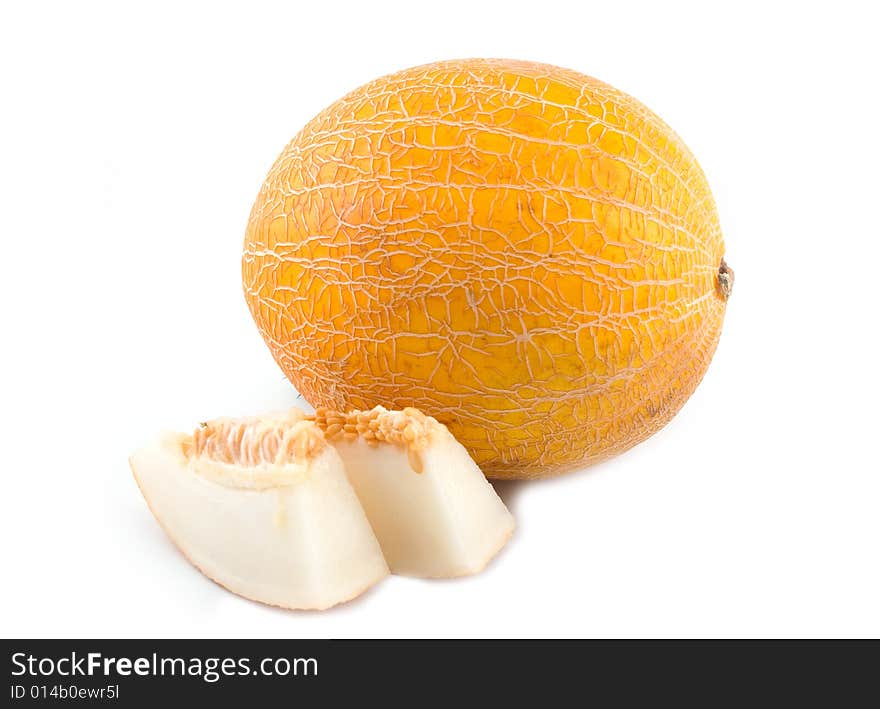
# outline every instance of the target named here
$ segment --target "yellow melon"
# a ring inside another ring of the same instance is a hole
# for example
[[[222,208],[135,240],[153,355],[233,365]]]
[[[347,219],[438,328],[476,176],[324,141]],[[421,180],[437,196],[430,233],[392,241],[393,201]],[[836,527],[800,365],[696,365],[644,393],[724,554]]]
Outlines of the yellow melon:
[[[637,444],[668,422],[697,386],[715,350],[732,281],[713,198],[703,172],[684,143],[662,120],[633,98],[597,80],[566,69],[523,61],[472,59],[424,65],[378,79],[340,99],[308,123],[278,157],[257,197],[247,228],[243,260],[244,291],[253,317],[281,368],[310,404],[342,410],[385,405],[419,408],[446,424],[490,478],[547,476],[599,461]]]

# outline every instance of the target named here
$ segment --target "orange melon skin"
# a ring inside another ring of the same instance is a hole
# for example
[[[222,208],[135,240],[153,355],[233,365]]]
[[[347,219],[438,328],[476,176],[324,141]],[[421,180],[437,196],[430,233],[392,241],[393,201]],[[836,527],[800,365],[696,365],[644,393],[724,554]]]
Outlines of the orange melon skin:
[[[442,421],[467,448],[489,478],[515,478],[550,476],[605,459],[647,438],[671,419],[699,384],[718,342],[728,291],[718,277],[724,250],[717,212],[705,176],[687,147],[665,123],[635,99],[597,80],[566,69],[523,61],[470,59],[424,65],[378,79],[345,96],[310,121],[277,158],[257,198],[247,227],[243,260],[244,293],[255,322],[285,374],[311,404],[340,410],[414,406]]]

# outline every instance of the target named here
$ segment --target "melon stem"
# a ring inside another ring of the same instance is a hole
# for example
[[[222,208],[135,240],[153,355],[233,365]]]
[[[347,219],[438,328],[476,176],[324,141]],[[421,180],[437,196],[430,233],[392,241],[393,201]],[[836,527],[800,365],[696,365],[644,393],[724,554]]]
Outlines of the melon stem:
[[[722,257],[718,273],[718,285],[724,299],[727,300],[731,294],[734,282],[734,271]]]

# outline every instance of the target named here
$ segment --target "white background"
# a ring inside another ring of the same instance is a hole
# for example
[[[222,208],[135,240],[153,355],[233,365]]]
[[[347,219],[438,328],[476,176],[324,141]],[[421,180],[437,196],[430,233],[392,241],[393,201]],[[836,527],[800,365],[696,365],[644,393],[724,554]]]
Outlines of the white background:
[[[720,10],[711,2],[444,2],[213,3],[4,3],[0,16],[0,216],[2,287],[0,529],[3,547],[1,633],[8,636],[880,636],[880,467],[876,445],[880,406],[877,340],[880,287],[878,50],[870,3],[734,3]],[[253,326],[240,291],[240,248],[251,202],[277,153],[310,117],[351,89],[379,75],[427,61],[464,56],[516,57],[554,63],[596,76],[638,97],[672,125],[698,156],[714,188],[736,281],[720,346],[705,381],[677,418],[652,440],[602,466],[552,481],[499,485],[519,524],[515,539],[484,574],[467,580],[432,582],[392,577],[355,602],[324,613],[282,612],[239,599],[204,579],[170,545],[142,501],[126,465],[130,452],[162,427],[186,430],[208,416],[257,412],[298,403]]]

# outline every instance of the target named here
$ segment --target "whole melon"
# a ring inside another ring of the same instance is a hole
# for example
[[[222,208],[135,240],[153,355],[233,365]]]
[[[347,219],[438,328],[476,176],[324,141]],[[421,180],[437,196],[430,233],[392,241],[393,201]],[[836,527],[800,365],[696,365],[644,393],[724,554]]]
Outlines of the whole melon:
[[[243,258],[243,284],[249,308],[276,361],[308,403],[341,410],[383,406],[419,408],[448,426],[490,478],[546,477],[605,459],[645,439],[669,421],[698,385],[716,348],[732,280],[713,198],[702,170],[684,143],[662,120],[635,99],[599,81],[570,70],[525,61],[470,59],[423,65],[375,80],[340,99],[309,122],[281,153],[261,188],[248,221]]]

